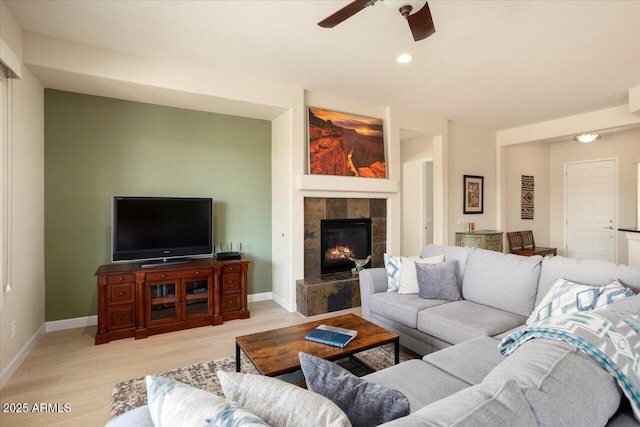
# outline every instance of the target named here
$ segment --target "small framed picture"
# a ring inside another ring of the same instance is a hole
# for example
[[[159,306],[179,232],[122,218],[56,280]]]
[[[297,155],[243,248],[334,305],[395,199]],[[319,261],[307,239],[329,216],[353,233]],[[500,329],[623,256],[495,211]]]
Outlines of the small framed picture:
[[[484,177],[480,176],[464,175],[463,184],[463,214],[483,214],[483,183]]]

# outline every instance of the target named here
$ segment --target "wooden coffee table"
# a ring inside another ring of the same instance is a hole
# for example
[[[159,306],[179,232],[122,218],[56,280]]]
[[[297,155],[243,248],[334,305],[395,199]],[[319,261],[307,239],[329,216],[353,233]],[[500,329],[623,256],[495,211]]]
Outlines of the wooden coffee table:
[[[236,337],[236,371],[240,372],[241,349],[261,375],[273,377],[297,371],[300,367],[298,352],[304,352],[328,360],[332,361],[347,357],[351,357],[356,353],[386,344],[394,343],[395,364],[399,364],[399,336],[354,314],[347,314],[339,316],[264,332]],[[330,325],[355,330],[359,333],[346,347],[341,348],[305,340],[305,335],[320,324]]]

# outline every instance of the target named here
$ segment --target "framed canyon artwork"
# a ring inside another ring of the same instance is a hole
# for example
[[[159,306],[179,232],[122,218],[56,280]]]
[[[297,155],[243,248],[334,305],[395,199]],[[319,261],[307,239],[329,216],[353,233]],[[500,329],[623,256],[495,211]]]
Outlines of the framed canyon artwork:
[[[464,175],[463,178],[463,196],[464,200],[463,205],[463,214],[483,214],[483,183],[484,179],[482,176]]]
[[[308,107],[308,138],[309,174],[379,178],[387,178],[386,165],[383,120],[313,107]]]

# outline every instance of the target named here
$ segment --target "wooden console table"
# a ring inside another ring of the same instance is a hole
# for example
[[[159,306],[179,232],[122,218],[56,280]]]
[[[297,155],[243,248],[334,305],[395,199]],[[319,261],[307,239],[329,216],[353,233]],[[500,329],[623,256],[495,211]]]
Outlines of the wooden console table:
[[[491,230],[480,230],[472,233],[462,232],[456,232],[456,246],[472,247],[496,251],[499,252],[503,252],[503,232]]]
[[[213,258],[200,258],[182,264],[144,268],[138,263],[109,264],[100,266],[96,272],[98,289],[98,327],[94,344],[102,344],[114,339],[134,337],[138,339],[156,334],[201,326],[222,324],[224,320],[249,318],[251,314],[247,308],[247,274],[249,261],[245,260],[220,261]]]

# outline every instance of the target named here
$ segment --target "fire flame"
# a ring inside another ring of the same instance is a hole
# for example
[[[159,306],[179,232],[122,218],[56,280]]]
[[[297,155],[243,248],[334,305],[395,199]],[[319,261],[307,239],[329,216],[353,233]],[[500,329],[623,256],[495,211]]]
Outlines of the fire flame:
[[[330,248],[325,251],[325,259],[330,260],[343,259],[347,259],[354,256],[354,254],[351,248],[347,246],[341,246],[337,245],[334,247]]]

